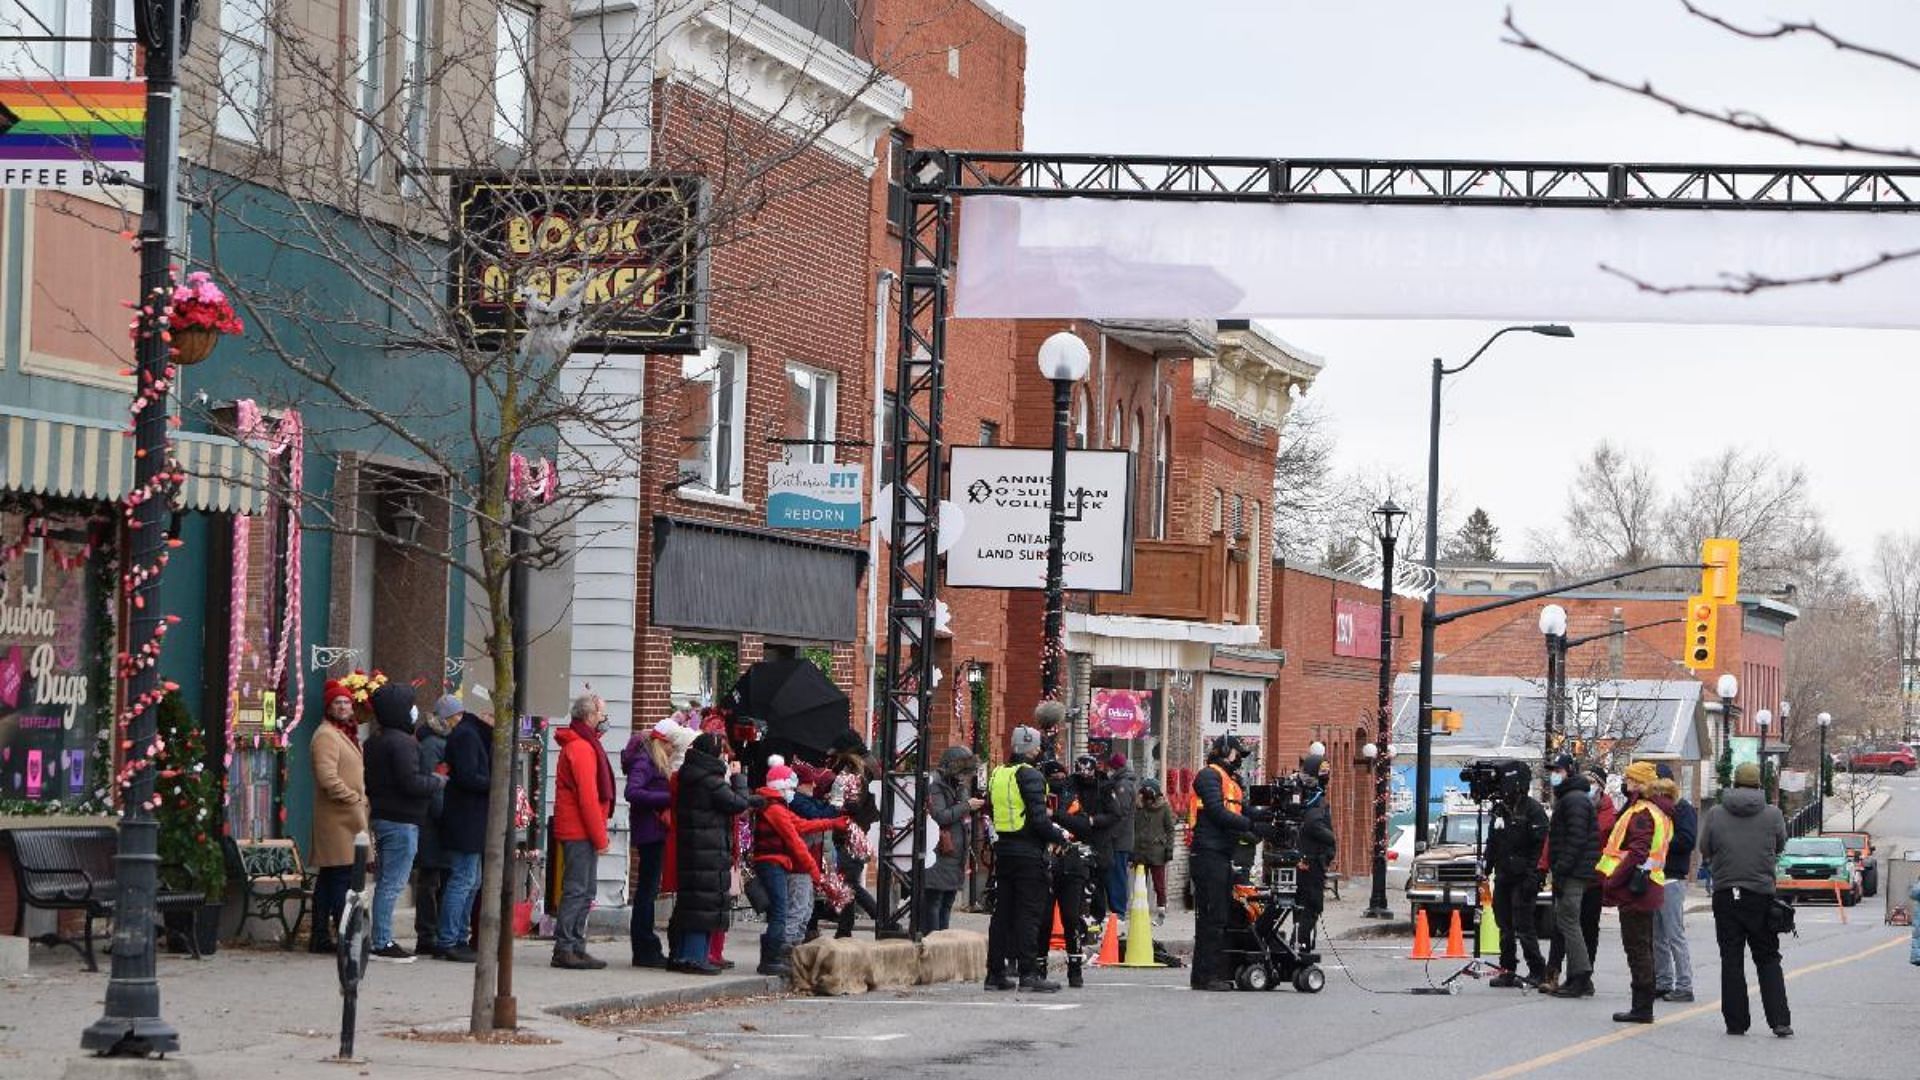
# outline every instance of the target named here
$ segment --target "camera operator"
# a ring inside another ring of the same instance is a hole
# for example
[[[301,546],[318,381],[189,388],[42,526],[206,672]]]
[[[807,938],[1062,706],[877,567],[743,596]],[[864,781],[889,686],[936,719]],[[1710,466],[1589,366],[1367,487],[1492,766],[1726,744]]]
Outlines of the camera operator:
[[[1494,878],[1493,901],[1494,916],[1501,935],[1501,974],[1488,983],[1495,987],[1516,987],[1524,984],[1516,974],[1516,952],[1524,956],[1528,967],[1524,985],[1536,985],[1545,977],[1546,965],[1536,939],[1534,910],[1541,882],[1538,864],[1548,833],[1548,818],[1543,808],[1528,792],[1531,771],[1521,766],[1505,777],[1493,805],[1494,818],[1486,853]]]
[[[1058,908],[1067,959],[1068,987],[1080,988],[1083,984],[1085,917],[1090,886],[1100,880],[1092,847],[1086,842],[1068,843],[1056,852],[1052,872],[1052,888]],[[1087,797],[1078,775],[1070,778],[1063,766],[1053,760],[1043,763],[1056,811],[1055,820],[1076,837],[1087,837],[1097,829],[1094,818],[1087,810]]]
[[[1226,976],[1222,955],[1225,931],[1233,898],[1233,858],[1244,840],[1252,836],[1255,821],[1245,813],[1244,793],[1236,774],[1245,752],[1243,744],[1231,734],[1216,737],[1209,745],[1207,766],[1195,776],[1189,814],[1191,837],[1191,878],[1196,908],[1195,948],[1190,983],[1193,990],[1232,991],[1235,984]],[[1271,820],[1271,809],[1256,815]]]
[[[1298,830],[1299,865],[1296,880],[1296,905],[1298,909],[1297,940],[1303,949],[1310,951],[1315,947],[1318,920],[1323,912],[1327,870],[1335,855],[1337,842],[1320,769],[1304,769],[1301,781],[1303,793],[1303,811]]]
[[[1114,857],[1113,839],[1119,818],[1119,809],[1115,804],[1115,791],[1112,782],[1104,773],[1104,762],[1090,753],[1076,758],[1070,786],[1073,800],[1077,803],[1083,828],[1068,825],[1069,830],[1091,850],[1090,878],[1100,886],[1094,890],[1088,910],[1095,923],[1104,920],[1109,910],[1106,884]]]
[[[993,770],[989,783],[988,804],[996,836],[994,870],[996,901],[989,931],[986,990],[1010,990],[1015,984],[1008,974],[1009,963],[1017,965],[1020,989],[1035,992],[1058,992],[1059,984],[1047,981],[1044,976],[1045,922],[1049,888],[1048,848],[1069,842],[1071,838],[1050,820],[1042,772],[1034,765],[1041,752],[1041,731],[1024,725],[1015,728],[1010,738],[1012,755],[1009,763]]]

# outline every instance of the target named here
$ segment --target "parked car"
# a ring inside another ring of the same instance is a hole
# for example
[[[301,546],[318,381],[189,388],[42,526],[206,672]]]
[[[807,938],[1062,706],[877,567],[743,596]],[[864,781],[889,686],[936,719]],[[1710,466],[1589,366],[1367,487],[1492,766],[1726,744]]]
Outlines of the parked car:
[[[1840,904],[1851,907],[1861,900],[1861,887],[1856,875],[1853,859],[1843,839],[1836,837],[1807,836],[1789,839],[1776,864],[1776,892],[1789,902],[1835,898],[1837,892]]]
[[[1842,839],[1854,864],[1862,897],[1872,897],[1877,894],[1878,865],[1871,835],[1864,831],[1823,831],[1820,836]]]
[[[1889,743],[1875,745],[1853,751],[1845,759],[1846,767],[1855,772],[1886,772],[1896,776],[1904,776],[1920,767],[1920,760],[1911,746],[1904,743]]]
[[[1413,856],[1405,892],[1415,920],[1423,909],[1427,914],[1429,928],[1436,935],[1444,933],[1455,910],[1461,913],[1464,923],[1471,926],[1481,902],[1482,875],[1476,856],[1482,841],[1482,829],[1491,830],[1487,818],[1474,813],[1449,810],[1431,825],[1432,841],[1425,851]],[[1544,882],[1535,904],[1536,934],[1547,938],[1552,933],[1551,891]]]

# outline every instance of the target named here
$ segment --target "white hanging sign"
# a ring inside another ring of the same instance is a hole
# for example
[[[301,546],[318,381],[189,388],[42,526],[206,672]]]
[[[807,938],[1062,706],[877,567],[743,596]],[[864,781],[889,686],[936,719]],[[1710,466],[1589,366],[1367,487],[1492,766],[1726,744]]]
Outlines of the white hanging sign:
[[[948,472],[949,500],[962,508],[968,523],[966,533],[947,554],[946,581],[949,586],[1009,589],[1045,589],[1050,527],[1051,451],[1002,447],[956,447],[951,450]],[[1065,590],[1124,593],[1131,589],[1133,478],[1130,452],[1077,450],[1068,452],[1064,574]]]

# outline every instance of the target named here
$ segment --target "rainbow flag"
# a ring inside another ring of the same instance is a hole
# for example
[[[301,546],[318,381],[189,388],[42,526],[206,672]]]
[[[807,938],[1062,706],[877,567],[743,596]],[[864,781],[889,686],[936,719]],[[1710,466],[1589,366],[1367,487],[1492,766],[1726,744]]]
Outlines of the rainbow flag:
[[[145,87],[143,81],[107,79],[69,79],[61,80],[0,80],[0,176],[7,181],[0,186],[60,186],[90,182],[93,165],[138,173],[142,159],[145,112]],[[73,172],[68,182],[39,184],[18,182],[17,177],[37,171]],[[88,181],[77,179],[84,171]]]

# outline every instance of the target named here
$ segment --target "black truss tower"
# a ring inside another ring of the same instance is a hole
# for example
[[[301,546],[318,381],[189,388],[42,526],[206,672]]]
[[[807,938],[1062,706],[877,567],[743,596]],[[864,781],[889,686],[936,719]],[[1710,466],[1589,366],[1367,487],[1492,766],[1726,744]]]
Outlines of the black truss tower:
[[[926,850],[924,810],[932,703],[938,566],[936,528],[945,470],[941,432],[945,333],[953,261],[953,209],[957,198],[1003,196],[1169,201],[1561,207],[1807,212],[1920,212],[1920,168],[1435,160],[1186,157],[918,150],[909,159],[898,306],[897,405],[891,438],[895,462],[884,697],[878,741],[886,772],[882,787],[878,935],[920,937],[919,904]]]

